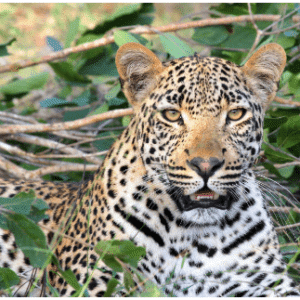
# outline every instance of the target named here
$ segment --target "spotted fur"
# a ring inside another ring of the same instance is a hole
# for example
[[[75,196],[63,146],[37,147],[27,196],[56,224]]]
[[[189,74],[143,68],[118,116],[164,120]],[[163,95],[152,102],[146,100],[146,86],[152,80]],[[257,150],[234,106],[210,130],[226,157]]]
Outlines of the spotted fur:
[[[178,59],[162,64],[152,52],[139,44],[129,43],[119,49],[116,60],[124,93],[134,108],[135,113],[128,127],[111,148],[103,164],[91,179],[79,185],[73,184],[11,180],[0,180],[0,196],[11,197],[18,192],[32,189],[49,204],[49,220],[40,221],[50,244],[54,233],[63,227],[66,235],[56,247],[55,252],[64,270],[71,268],[80,284],[84,284],[99,257],[87,244],[95,245],[99,240],[130,239],[140,246],[146,247],[147,254],[139,264],[138,270],[161,287],[165,294],[180,296],[274,296],[299,295],[297,286],[285,273],[286,266],[281,257],[278,240],[260,189],[250,168],[259,154],[262,138],[264,112],[274,97],[286,60],[284,50],[277,44],[266,45],[256,52],[242,68],[220,58],[202,58],[198,55]],[[32,269],[20,250],[13,253],[16,249],[13,235],[9,231],[1,230],[0,267],[9,267],[19,274],[27,274]],[[88,286],[90,296],[102,296],[113,272],[100,261]],[[204,187],[221,195],[218,206],[210,203],[204,208],[200,200],[192,202],[189,196]],[[48,270],[50,281],[62,296],[73,295],[74,289],[55,273],[55,266],[49,265]],[[177,110],[181,116],[175,123],[165,117],[165,110]],[[235,121],[228,118],[228,113],[235,109],[242,109],[244,117]],[[210,166],[210,172],[200,166],[204,162]]]

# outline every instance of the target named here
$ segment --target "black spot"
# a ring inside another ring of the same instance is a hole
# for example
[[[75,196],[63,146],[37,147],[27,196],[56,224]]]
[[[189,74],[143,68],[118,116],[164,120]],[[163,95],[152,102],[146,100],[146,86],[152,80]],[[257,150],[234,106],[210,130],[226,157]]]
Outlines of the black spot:
[[[158,206],[157,205],[151,198],[147,198],[146,205],[148,208],[155,211],[158,210]]]
[[[125,175],[126,174],[128,170],[128,166],[122,166],[120,169],[121,173]]]
[[[164,225],[167,232],[171,231],[170,230],[170,228],[166,219],[160,214],[159,215],[160,221],[162,224],[163,225]]]
[[[174,219],[174,217],[171,212],[168,208],[165,208],[164,211],[165,216],[171,221],[175,220]]]
[[[111,198],[115,198],[116,196],[115,192],[113,190],[109,190],[108,193],[108,194]]]
[[[176,250],[172,247],[173,248],[170,248],[169,252],[171,256],[175,256],[175,257],[179,255],[180,254],[176,251],[178,250]]]
[[[3,241],[7,242],[10,236],[10,234],[4,234],[2,237]]]
[[[139,201],[143,198],[142,197],[139,193],[134,193],[132,194],[133,198],[134,199],[138,201]]]
[[[89,288],[89,290],[93,290],[97,285],[97,280],[96,282],[95,278],[92,278],[88,286]]]

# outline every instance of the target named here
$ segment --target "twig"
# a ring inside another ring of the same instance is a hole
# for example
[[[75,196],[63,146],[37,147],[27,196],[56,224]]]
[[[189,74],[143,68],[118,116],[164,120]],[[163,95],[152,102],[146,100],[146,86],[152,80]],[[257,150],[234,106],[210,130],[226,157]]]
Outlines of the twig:
[[[289,100],[278,97],[275,97],[274,101],[282,104],[288,105],[292,105],[300,107],[300,102]],[[300,58],[300,55],[299,56]]]
[[[4,125],[0,126],[0,134],[9,134],[29,132],[44,132],[51,131],[68,130],[77,128],[94,123],[102,121],[113,118],[121,117],[133,114],[133,108],[128,108],[126,109],[120,109],[111,111],[97,115],[84,118],[73,121],[65,122],[50,124],[46,124],[24,125]]]
[[[292,162],[281,164],[275,164],[273,165],[276,169],[283,168],[291,166],[300,166],[300,162],[298,161],[294,161]],[[264,170],[268,171],[263,167],[265,166],[258,166],[253,169],[256,171],[260,171]],[[258,175],[259,177],[259,174]]]
[[[297,23],[297,24],[290,26],[290,27],[279,30],[268,32],[263,32],[263,35],[269,35],[278,34],[289,30],[300,26],[300,23]]]
[[[63,173],[68,172],[81,171],[95,171],[99,169],[99,165],[93,165],[73,164],[67,165],[63,164],[65,165],[57,165],[53,166],[45,167],[32,171],[28,171],[26,172],[25,176],[21,176],[26,179],[36,179],[47,174],[57,173],[61,172]]]
[[[97,164],[101,164],[102,162],[99,158],[95,157],[87,156],[87,154],[81,151],[55,141],[54,141],[39,137],[25,134],[18,134],[14,135],[11,135],[6,138],[11,139],[26,143],[28,143],[36,145],[48,147],[62,152],[65,153],[74,155],[70,157],[77,157],[86,158],[86,160],[92,163]],[[37,155],[34,157],[42,157],[44,156]],[[63,156],[61,157],[65,157],[67,156]]]
[[[102,152],[97,152],[89,154],[82,153],[81,155],[57,155],[53,154],[45,155],[37,155],[37,157],[46,158],[83,158],[87,160],[87,158],[93,158],[93,157],[97,158],[98,162],[99,160],[101,164],[103,162],[95,156],[98,156],[107,154],[108,151],[100,151]]]
[[[20,178],[25,178],[27,174],[27,171],[11,162],[3,157],[1,155],[0,157],[0,169],[1,169],[11,174],[15,177]]]
[[[283,231],[290,228],[299,227],[300,225],[300,223],[294,223],[296,224],[292,224],[278,227],[275,228],[276,231],[279,232]]]
[[[186,29],[211,26],[218,25],[224,25],[228,24],[244,22],[263,21],[277,21],[281,19],[281,15],[265,15],[244,15],[232,17],[216,18],[211,18],[207,19],[177,24],[171,24],[158,27],[142,26],[137,26],[136,28],[129,31],[130,33],[141,34],[155,34],[158,32],[172,32]],[[54,52],[48,55],[37,58],[30,60],[23,60],[16,63],[7,65],[0,68],[0,73],[11,72],[15,72],[20,69],[48,62],[67,57],[70,53],[76,53],[104,46],[110,44],[114,42],[114,37],[110,36],[106,37],[105,36],[97,40],[79,45],[75,47],[68,48],[58,52]],[[293,20],[295,22],[299,22],[299,17],[294,15]]]
[[[294,207],[269,207],[268,210],[273,213],[276,212],[283,212],[288,214],[288,212],[289,214],[291,210],[295,211],[295,212],[300,214],[300,208]]]

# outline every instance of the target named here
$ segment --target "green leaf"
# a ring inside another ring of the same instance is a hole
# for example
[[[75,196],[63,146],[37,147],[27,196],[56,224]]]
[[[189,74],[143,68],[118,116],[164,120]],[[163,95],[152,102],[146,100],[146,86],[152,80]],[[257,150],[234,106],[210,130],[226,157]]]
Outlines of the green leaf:
[[[79,73],[83,75],[90,75],[99,76],[97,75],[106,76],[113,76],[117,77],[118,73],[116,67],[115,62],[112,58],[108,53],[105,53],[91,59],[87,60],[85,64],[80,68]]]
[[[3,213],[4,217],[5,216],[8,228],[14,235],[17,246],[22,250],[25,256],[29,258],[30,262],[33,267],[44,268],[48,260],[52,253],[48,250],[45,236],[41,229],[35,223],[24,216],[20,214],[14,213]]]
[[[283,34],[281,34],[276,41],[276,43],[277,43],[283,47],[285,49],[286,49],[290,48],[294,46],[296,40],[294,39],[296,38],[286,36]]]
[[[82,83],[84,84],[91,83],[91,81],[83,76],[77,73],[74,68],[72,64],[68,62],[61,62],[57,63],[49,62],[49,64],[58,76],[67,81],[71,83],[71,82],[78,83]]]
[[[103,296],[106,297],[110,297],[115,290],[116,287],[119,283],[119,281],[114,278],[111,278],[107,284],[107,289]]]
[[[109,102],[109,104],[108,102],[110,110],[115,109],[119,108],[117,107],[122,105],[128,102],[127,101],[127,100],[121,98],[115,97],[116,98],[112,98]]]
[[[267,158],[271,161],[277,163],[283,163],[295,161],[290,157],[285,154],[274,150],[266,146],[267,147],[263,147],[264,149],[264,153]]]
[[[64,121],[72,121],[86,117],[90,110],[88,108],[86,109],[79,110],[73,111],[66,111],[63,118]]]
[[[144,291],[138,296],[143,297],[165,297],[165,294],[152,282],[148,280],[148,281],[145,282],[144,287]]]
[[[96,244],[95,251],[102,257],[103,255],[103,260],[106,264],[105,259],[109,260],[110,264],[114,263],[116,267],[116,262],[113,257],[115,256],[124,262],[129,264],[133,267],[137,267],[139,261],[142,257],[146,255],[145,248],[135,246],[133,242],[127,240],[123,241],[115,240],[108,241],[101,241]],[[123,268],[119,264],[119,269]]]
[[[287,178],[288,178],[292,175],[295,168],[295,166],[290,166],[283,168],[279,168],[278,171],[282,177]]]
[[[278,134],[278,138],[277,141],[278,145],[279,145],[285,148],[289,148],[299,143],[300,143],[300,115],[296,116],[289,117],[288,121],[280,127]]]
[[[81,106],[88,105],[90,101],[91,95],[91,94],[90,90],[87,90],[85,91],[77,97],[71,101],[73,102],[71,103],[77,104],[75,105]]]
[[[128,32],[119,30],[118,30],[114,32],[114,36],[115,42],[119,47],[125,44],[130,42],[139,43],[139,42],[133,35]]]
[[[105,99],[109,101],[110,100],[116,97],[120,91],[121,89],[120,83],[117,83],[116,85],[112,87],[109,91],[104,97]]]
[[[73,270],[69,269],[65,271],[60,270],[60,272],[59,272],[66,281],[69,284],[78,292],[73,295],[74,296],[78,293],[79,293],[82,287],[78,282],[75,275],[72,271]]]
[[[194,52],[192,48],[191,48],[184,42],[177,37],[172,34],[168,33],[164,33],[159,36],[162,44],[165,50],[175,58],[178,58],[186,56],[190,56],[194,54]]]
[[[108,111],[109,109],[109,105],[105,102],[104,104],[99,107],[89,114],[89,116],[91,116],[103,113]]]
[[[119,27],[124,26],[137,25],[135,24],[144,25],[149,25],[152,23],[153,17],[148,14],[154,12],[154,7],[152,3],[143,3],[141,4],[137,3],[135,4],[131,4],[123,6],[118,9],[110,16],[103,22],[98,25],[92,30],[88,30],[82,35],[91,34],[102,34],[106,33],[110,29]]]
[[[48,98],[40,102],[40,106],[46,108],[62,107],[63,105],[64,107],[71,106],[77,106],[77,104],[73,102],[58,98],[54,97],[52,98]]]
[[[61,98],[64,99],[69,95],[71,94],[72,90],[72,89],[71,85],[65,85],[61,91],[59,92],[57,96],[59,97],[57,98]]]
[[[256,36],[256,30],[253,28],[249,26],[244,27],[239,25],[234,25],[233,28],[233,33],[230,33],[229,37],[218,45],[220,47],[229,48],[233,48],[237,49],[239,48],[246,49],[250,49],[252,46]]]
[[[124,270],[124,285],[127,291],[130,291],[135,285],[133,278],[133,274],[129,272],[126,270]]]
[[[20,280],[16,273],[10,269],[8,268],[4,268],[0,267],[0,288],[1,290],[5,289],[9,289],[8,288],[18,284]]]
[[[80,19],[81,18],[77,17],[69,24],[69,28],[66,35],[65,48],[69,48],[70,47],[72,42],[75,38],[79,30],[80,20]]]
[[[269,172],[274,174],[280,178],[282,177],[277,168],[275,168],[272,164],[268,163],[262,163],[262,164]]]
[[[34,192],[32,190],[28,193],[22,192],[18,194],[12,198],[0,198],[0,206],[6,209],[20,214],[29,215],[31,210],[31,206],[32,204],[36,199]],[[0,227],[4,229],[8,229],[5,216],[1,215],[0,216]]]
[[[122,126],[127,127],[129,124],[131,120],[131,117],[129,116],[124,116],[122,119]]]
[[[227,15],[237,15],[235,16],[242,15],[247,15],[249,14],[247,4],[245,3],[221,3],[221,4],[214,6],[211,7],[212,10],[215,10]],[[254,8],[251,4],[252,9]],[[254,10],[253,13],[255,13]]]
[[[26,93],[30,91],[35,89],[39,89],[43,88],[46,83],[48,79],[48,72],[43,72],[36,75],[23,79],[19,79],[11,82],[0,88],[0,93],[13,95],[22,93]]]
[[[63,50],[63,46],[61,45],[60,40],[59,42],[56,38],[49,36],[46,37],[46,42],[48,46],[49,47],[53,50],[52,51],[56,52],[61,51]]]
[[[8,42],[0,44],[0,57],[10,55],[7,50],[7,46],[10,46],[15,40],[16,42],[16,38],[13,38],[8,41]]]
[[[196,28],[192,37],[192,39],[201,44],[210,45],[218,45],[226,40],[229,36],[229,34],[227,30],[224,26],[209,26],[207,27],[202,27]]]
[[[271,118],[265,117],[264,122],[264,129],[269,128],[271,132],[275,130],[283,124],[287,122],[288,118],[287,117]]]

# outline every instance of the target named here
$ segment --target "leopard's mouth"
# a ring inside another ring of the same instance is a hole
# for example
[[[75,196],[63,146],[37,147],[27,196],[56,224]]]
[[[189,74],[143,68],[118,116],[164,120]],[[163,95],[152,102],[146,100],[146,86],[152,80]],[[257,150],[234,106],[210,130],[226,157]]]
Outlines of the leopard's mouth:
[[[189,201],[185,201],[184,210],[187,211],[197,208],[213,208],[211,207],[217,208],[223,210],[228,209],[230,205],[230,198],[229,194],[228,194],[224,196],[217,193],[213,191],[206,187],[203,188],[188,196],[189,197]]]
[[[208,188],[203,188],[201,189],[190,195],[189,195],[191,200],[194,201],[201,201],[205,199],[212,200],[218,200],[220,196],[220,195],[213,191]]]
[[[229,189],[226,195],[221,195],[211,190],[207,186],[201,189],[190,195],[183,195],[179,188],[172,188],[167,191],[170,196],[175,202],[180,211],[185,212],[183,211],[188,211],[199,208],[207,209],[208,208],[216,208],[222,210],[226,210],[230,209],[231,205],[235,200]]]

